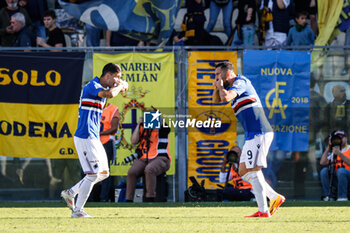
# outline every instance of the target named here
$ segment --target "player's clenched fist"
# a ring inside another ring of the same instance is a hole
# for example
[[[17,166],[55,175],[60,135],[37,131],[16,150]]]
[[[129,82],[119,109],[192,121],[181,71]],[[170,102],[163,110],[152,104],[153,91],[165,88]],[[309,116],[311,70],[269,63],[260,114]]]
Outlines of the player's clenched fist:
[[[130,86],[127,84],[129,83],[123,80],[121,80],[121,85],[123,85],[123,87],[121,91],[122,92],[126,92],[128,90],[128,86]]]
[[[217,88],[220,88],[218,87],[223,86],[223,79],[222,81],[221,77],[216,77],[213,83],[213,86]]]

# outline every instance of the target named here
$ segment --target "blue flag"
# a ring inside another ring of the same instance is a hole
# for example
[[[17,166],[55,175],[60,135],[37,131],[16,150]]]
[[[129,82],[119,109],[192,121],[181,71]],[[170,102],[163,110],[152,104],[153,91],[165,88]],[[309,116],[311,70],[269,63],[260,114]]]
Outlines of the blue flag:
[[[309,119],[310,61],[310,55],[308,52],[276,51],[271,50],[265,51],[260,51],[248,50],[244,52],[243,63],[244,75],[251,81],[257,92],[262,102],[267,117],[275,133],[274,140],[270,148],[272,150],[295,151],[308,151],[308,145]]]
[[[171,35],[174,27],[176,18],[181,2],[181,0],[100,0],[78,1],[59,0],[59,2],[62,7],[67,13],[80,20],[95,27],[119,32],[124,35],[135,39],[154,42],[157,44],[165,44]]]

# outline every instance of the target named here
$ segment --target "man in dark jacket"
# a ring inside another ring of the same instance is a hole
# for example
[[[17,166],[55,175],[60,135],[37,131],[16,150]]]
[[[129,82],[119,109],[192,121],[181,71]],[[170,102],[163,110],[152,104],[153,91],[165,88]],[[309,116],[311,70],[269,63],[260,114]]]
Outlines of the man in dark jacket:
[[[13,30],[15,33],[13,34],[17,37],[13,45],[15,47],[35,47],[36,45],[35,38],[31,30],[26,26],[25,25],[25,18],[23,14],[19,12],[18,12],[11,17],[11,26]]]
[[[0,34],[1,46],[6,47],[12,47],[16,39],[15,31],[13,31],[12,26],[11,28],[10,22],[12,15],[13,15],[18,12],[21,12],[25,17],[26,26],[30,27],[32,23],[32,22],[26,10],[18,6],[18,0],[6,0],[7,5],[8,6],[1,9],[0,10]]]

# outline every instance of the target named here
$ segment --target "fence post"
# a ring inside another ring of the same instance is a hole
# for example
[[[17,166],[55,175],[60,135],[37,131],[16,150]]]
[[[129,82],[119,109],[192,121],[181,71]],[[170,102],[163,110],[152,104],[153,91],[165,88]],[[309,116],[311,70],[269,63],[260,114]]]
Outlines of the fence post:
[[[178,184],[178,194],[179,202],[184,202],[184,191],[186,190],[187,174],[187,149],[186,128],[178,128],[177,132],[178,132],[177,136],[178,140],[177,144],[178,160],[177,170]],[[185,116],[186,114],[187,90],[186,87],[186,60],[187,62],[186,50],[182,48],[178,50],[178,83],[177,94],[176,98],[178,105],[178,109],[177,113],[181,116]],[[177,117],[177,120],[185,120],[186,122],[187,117]]]

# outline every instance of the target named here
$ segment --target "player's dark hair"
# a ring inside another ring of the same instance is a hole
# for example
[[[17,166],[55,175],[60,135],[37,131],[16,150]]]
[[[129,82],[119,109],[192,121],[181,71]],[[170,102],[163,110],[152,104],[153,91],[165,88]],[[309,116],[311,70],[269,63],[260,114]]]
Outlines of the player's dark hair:
[[[121,67],[117,64],[113,63],[109,63],[105,65],[103,69],[101,77],[108,73],[108,72],[114,74],[114,73],[118,73],[121,72]]]
[[[218,63],[216,66],[216,68],[219,68],[220,67],[222,71],[226,72],[230,70],[230,71],[234,72],[234,67],[232,63],[227,61],[221,63]]]
[[[56,14],[54,10],[49,10],[45,12],[43,17],[51,17],[52,19],[56,19],[57,18]]]

